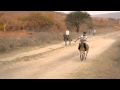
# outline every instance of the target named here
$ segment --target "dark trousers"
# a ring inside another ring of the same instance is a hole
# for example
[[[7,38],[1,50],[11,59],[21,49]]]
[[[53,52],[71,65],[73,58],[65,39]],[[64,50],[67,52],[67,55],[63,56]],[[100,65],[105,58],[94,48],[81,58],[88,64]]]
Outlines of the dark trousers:
[[[86,52],[86,43],[84,43],[84,46]],[[81,44],[80,46],[80,42],[78,48],[80,51]]]
[[[66,39],[68,40],[69,39],[69,35],[66,35]]]

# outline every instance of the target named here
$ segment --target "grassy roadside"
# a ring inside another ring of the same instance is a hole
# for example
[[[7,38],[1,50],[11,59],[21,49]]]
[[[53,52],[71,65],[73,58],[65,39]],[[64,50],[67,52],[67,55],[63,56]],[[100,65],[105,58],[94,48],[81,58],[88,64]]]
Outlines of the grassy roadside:
[[[31,47],[34,47],[34,49],[46,47],[46,46],[59,43],[64,42],[63,39],[63,34],[66,32],[31,32],[22,31],[18,32],[14,32],[10,33],[11,32],[5,33],[7,34],[0,33],[0,54],[14,51],[19,50],[31,50]],[[97,30],[96,36],[101,35],[112,32],[116,31],[118,30],[107,29],[105,30]],[[72,38],[73,39],[77,39],[79,36],[80,35],[83,33],[81,31],[79,34],[75,32],[71,31],[73,32],[70,32],[70,34]],[[89,35],[88,34],[88,31],[87,34],[89,37],[92,37],[93,35],[94,34]]]
[[[5,33],[7,34],[0,33],[0,54],[13,51],[18,50],[27,49],[27,50],[31,48],[29,47],[35,47],[34,49],[36,48],[37,50],[38,47],[41,48],[45,47],[49,45],[55,44],[63,42],[63,36],[64,32],[23,32],[17,33],[19,32],[16,32],[12,33]],[[77,34],[76,32],[71,32],[70,34],[73,39]]]

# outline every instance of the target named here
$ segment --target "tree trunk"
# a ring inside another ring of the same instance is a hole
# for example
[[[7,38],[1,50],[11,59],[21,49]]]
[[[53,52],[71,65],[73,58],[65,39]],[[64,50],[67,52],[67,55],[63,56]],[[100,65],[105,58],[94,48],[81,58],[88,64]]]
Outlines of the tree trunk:
[[[76,30],[78,34],[79,32],[79,20],[78,22],[77,20],[76,25],[77,30]]]
[[[6,31],[6,23],[4,23],[4,34]]]
[[[79,33],[79,25],[76,26],[77,30],[77,33]]]

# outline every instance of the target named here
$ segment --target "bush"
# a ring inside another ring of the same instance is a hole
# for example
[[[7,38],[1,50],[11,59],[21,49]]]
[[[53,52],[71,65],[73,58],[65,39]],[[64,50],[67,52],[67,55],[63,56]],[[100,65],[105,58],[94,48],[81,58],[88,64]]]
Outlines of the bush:
[[[6,48],[4,46],[0,46],[0,53],[2,53],[6,51]]]

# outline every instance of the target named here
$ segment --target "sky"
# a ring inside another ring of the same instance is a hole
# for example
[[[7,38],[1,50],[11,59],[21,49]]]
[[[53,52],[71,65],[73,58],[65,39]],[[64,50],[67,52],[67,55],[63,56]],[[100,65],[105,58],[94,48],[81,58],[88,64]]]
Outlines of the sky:
[[[91,15],[102,14],[111,13],[120,12],[120,11],[84,11],[82,12],[87,12]],[[68,14],[69,13],[73,11],[57,11],[59,12],[63,12]]]

